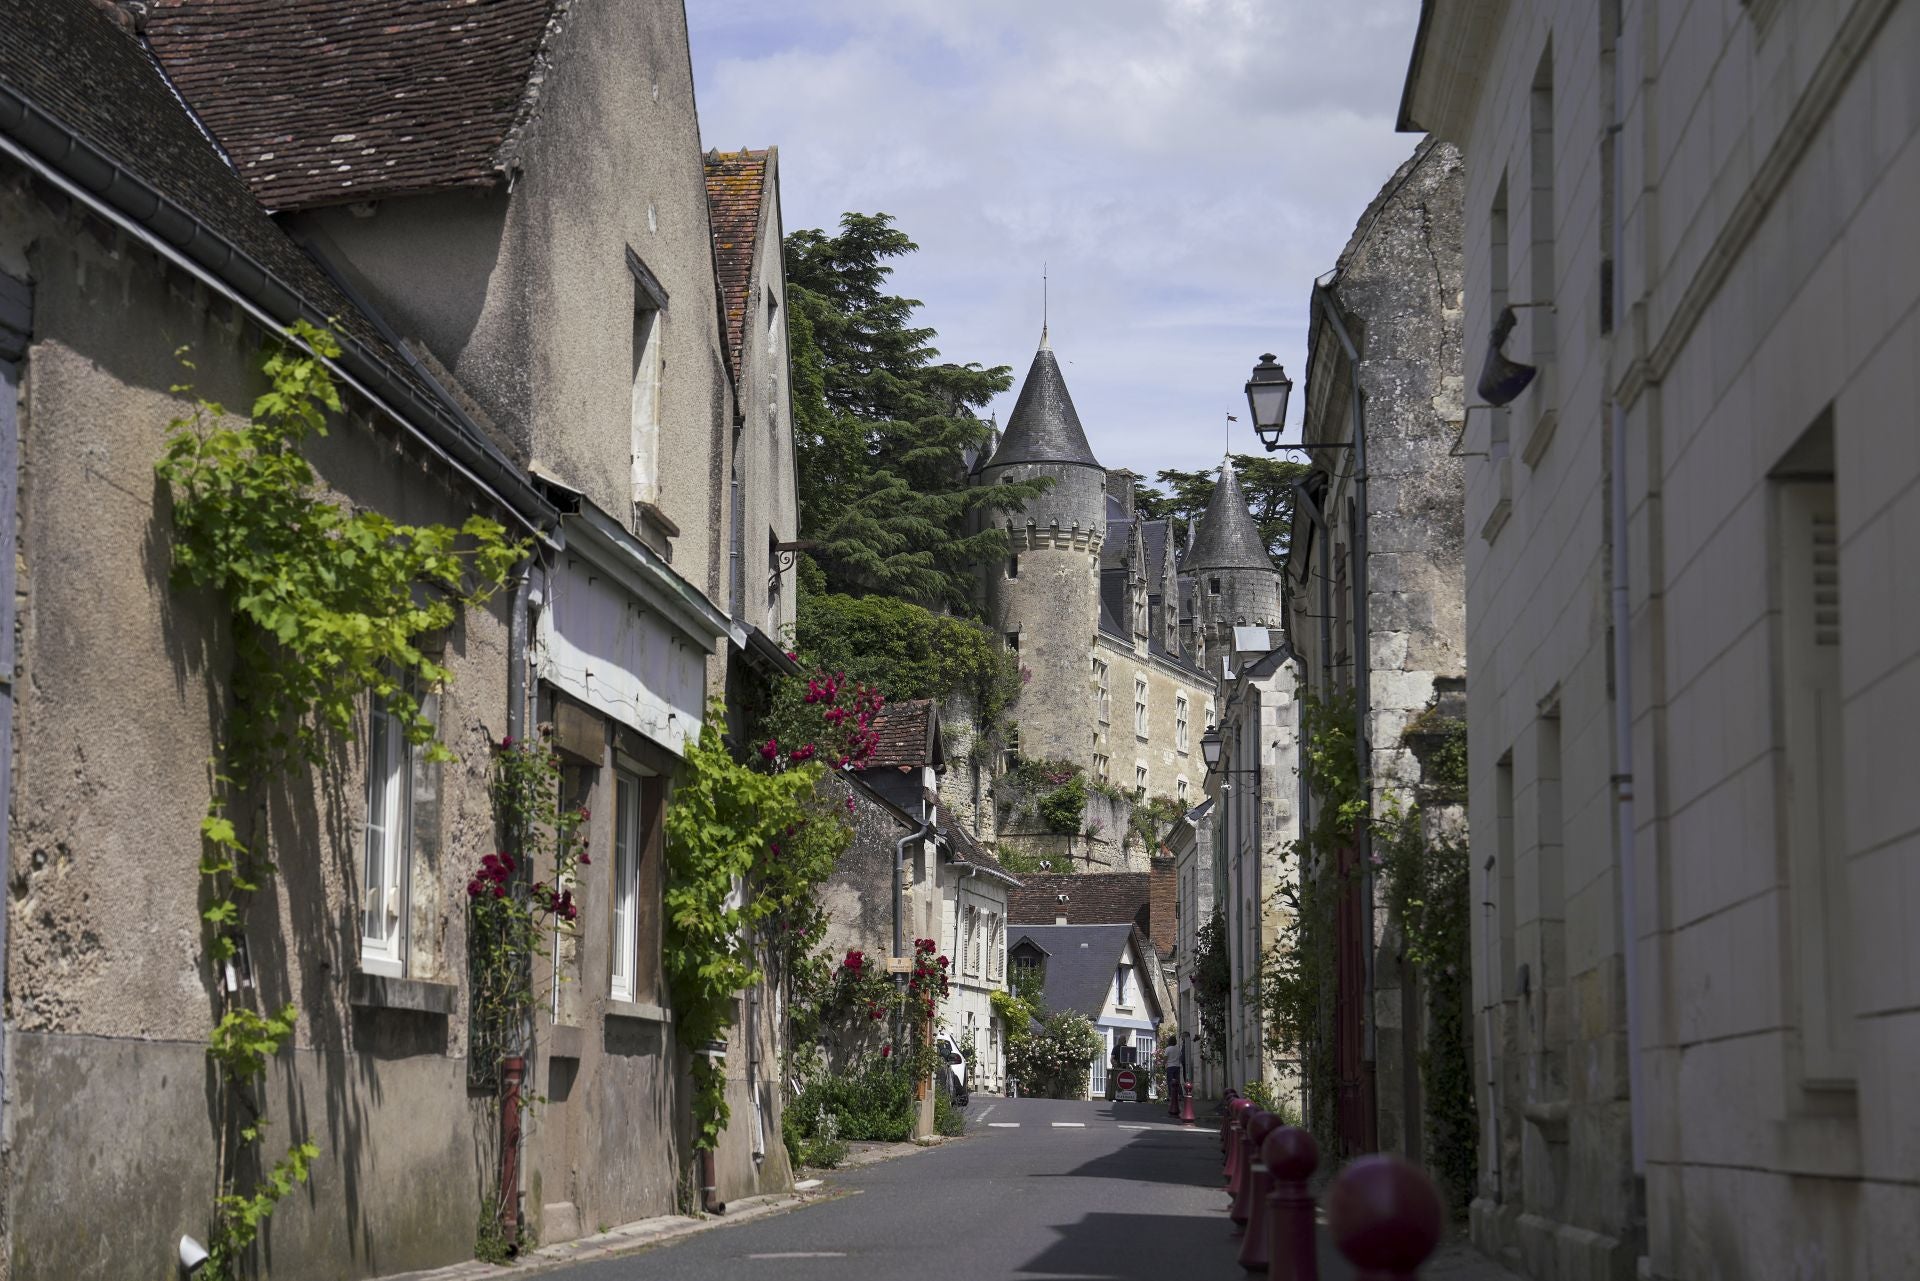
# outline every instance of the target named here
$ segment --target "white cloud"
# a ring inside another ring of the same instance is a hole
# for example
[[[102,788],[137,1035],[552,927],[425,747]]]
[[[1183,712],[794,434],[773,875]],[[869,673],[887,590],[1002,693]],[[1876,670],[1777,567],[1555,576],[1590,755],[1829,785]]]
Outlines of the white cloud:
[[[1331,267],[1368,202],[1416,142],[1392,130],[1418,6],[1409,0],[842,0],[695,0],[688,6],[703,132],[709,146],[780,145],[787,228],[832,227],[842,211],[889,212],[922,247],[893,278],[898,291],[923,300],[946,357],[1026,369],[1038,334],[1041,263],[1052,278],[1052,339],[1101,462],[1142,471],[1209,465],[1220,454],[1224,414],[1241,414],[1237,449],[1252,448],[1240,388],[1257,354],[1272,349],[1299,377],[1310,281]]]

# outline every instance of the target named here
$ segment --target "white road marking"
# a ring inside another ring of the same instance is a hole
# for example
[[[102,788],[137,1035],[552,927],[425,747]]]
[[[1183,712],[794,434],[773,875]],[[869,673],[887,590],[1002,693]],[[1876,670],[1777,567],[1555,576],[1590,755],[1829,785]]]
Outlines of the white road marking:
[[[775,1252],[751,1254],[745,1257],[752,1260],[820,1259],[825,1258],[847,1258],[846,1252]]]
[[[1060,1122],[1056,1121],[1051,1123],[1052,1128],[1085,1128],[1085,1123],[1077,1122]]]
[[[1016,1122],[988,1122],[989,1128],[1020,1128],[1020,1123]]]

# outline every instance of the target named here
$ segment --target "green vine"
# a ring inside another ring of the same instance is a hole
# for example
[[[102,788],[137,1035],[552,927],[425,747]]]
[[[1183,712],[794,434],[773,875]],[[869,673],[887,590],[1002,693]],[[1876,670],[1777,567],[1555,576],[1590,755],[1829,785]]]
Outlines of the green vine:
[[[344,408],[326,363],[341,351],[328,332],[298,321],[285,339],[268,345],[260,368],[268,383],[244,420],[206,399],[169,424],[166,449],[155,470],[172,495],[173,565],[177,585],[216,592],[226,601],[233,654],[222,747],[201,829],[206,953],[217,977],[219,1017],[209,1036],[208,1054],[219,1069],[219,1168],[207,1276],[236,1277],[274,1205],[305,1180],[319,1148],[302,1137],[246,1191],[235,1175],[243,1154],[261,1145],[268,1123],[258,1091],[268,1063],[293,1036],[298,1011],[290,1004],[266,1013],[245,1005],[242,956],[248,905],[274,867],[265,817],[269,789],[300,767],[320,764],[330,744],[352,738],[367,695],[375,696],[430,759],[449,759],[421,703],[450,676],[417,642],[452,625],[462,607],[486,600],[525,553],[496,522],[474,515],[462,527],[412,526],[328,500],[299,447]]]
[[[1343,879],[1340,869],[1341,851],[1351,847],[1367,814],[1354,748],[1354,702],[1350,692],[1322,699],[1303,689],[1299,701],[1301,719],[1300,764],[1314,799],[1314,822],[1286,852],[1296,874],[1283,878],[1281,924],[1275,941],[1261,961],[1260,995],[1267,1052],[1298,1061],[1308,1106],[1307,1126],[1330,1152],[1338,1150],[1336,1101],[1339,1081],[1331,1026],[1336,962],[1335,920]]]
[[[733,1025],[737,993],[762,978],[755,941],[771,925],[773,937],[765,951],[778,963],[802,955],[823,924],[811,895],[851,840],[851,829],[826,786],[817,743],[797,762],[771,740],[760,753],[760,769],[736,760],[720,738],[723,709],[715,705],[698,739],[686,748],[687,769],[666,815],[667,854],[663,962],[681,1043],[692,1050],[694,1151],[713,1150],[729,1118],[723,1065],[713,1054]],[[846,736],[834,739],[825,750],[837,756],[870,748],[865,714],[827,722],[836,729],[846,720]]]

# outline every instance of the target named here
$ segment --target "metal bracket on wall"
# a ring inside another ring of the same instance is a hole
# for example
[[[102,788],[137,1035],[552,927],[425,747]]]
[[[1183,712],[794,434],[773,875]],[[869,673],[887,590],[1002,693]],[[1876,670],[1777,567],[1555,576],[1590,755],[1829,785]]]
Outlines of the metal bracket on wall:
[[[811,550],[818,546],[817,540],[797,540],[788,542],[778,542],[773,545],[775,567],[768,581],[768,592],[774,591],[785,572],[795,568],[798,552]]]

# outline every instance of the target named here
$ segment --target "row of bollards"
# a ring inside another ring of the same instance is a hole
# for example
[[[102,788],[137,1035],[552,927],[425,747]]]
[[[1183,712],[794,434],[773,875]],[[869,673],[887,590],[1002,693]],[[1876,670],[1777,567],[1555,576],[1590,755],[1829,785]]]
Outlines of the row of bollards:
[[[1278,1281],[1318,1281],[1315,1202],[1307,1183],[1319,1164],[1317,1144],[1306,1130],[1285,1125],[1247,1099],[1230,1094],[1223,1114],[1221,1140],[1225,1157],[1222,1173],[1232,1200],[1229,1213],[1241,1234],[1240,1265],[1249,1272],[1266,1272]],[[1332,1183],[1327,1200],[1328,1227],[1336,1247],[1354,1267],[1357,1281],[1416,1281],[1418,1270],[1435,1249],[1442,1233],[1443,1208],[1433,1182],[1418,1168],[1394,1155],[1372,1155],[1351,1162]]]

